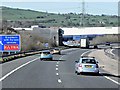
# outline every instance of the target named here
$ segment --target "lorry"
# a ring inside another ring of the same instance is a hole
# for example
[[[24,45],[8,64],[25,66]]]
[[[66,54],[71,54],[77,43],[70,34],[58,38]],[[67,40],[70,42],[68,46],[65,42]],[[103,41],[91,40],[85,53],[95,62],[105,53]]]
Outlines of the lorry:
[[[89,38],[81,38],[80,41],[80,47],[83,48],[89,48]]]

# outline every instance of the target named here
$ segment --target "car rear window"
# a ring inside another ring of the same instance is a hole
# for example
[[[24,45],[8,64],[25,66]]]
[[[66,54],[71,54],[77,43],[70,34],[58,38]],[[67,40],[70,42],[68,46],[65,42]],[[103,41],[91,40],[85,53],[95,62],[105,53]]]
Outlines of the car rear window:
[[[96,63],[95,59],[82,59],[82,63],[85,63],[96,64]]]
[[[50,54],[50,52],[43,52],[43,54]]]
[[[58,50],[60,49],[56,49],[54,50]]]

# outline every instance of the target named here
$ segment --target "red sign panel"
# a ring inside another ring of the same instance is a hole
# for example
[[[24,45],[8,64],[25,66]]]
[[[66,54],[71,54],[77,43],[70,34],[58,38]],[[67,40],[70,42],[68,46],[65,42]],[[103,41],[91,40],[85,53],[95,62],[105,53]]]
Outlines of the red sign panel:
[[[4,50],[19,50],[19,48],[18,44],[9,44],[11,45],[7,44],[5,45],[4,46]]]

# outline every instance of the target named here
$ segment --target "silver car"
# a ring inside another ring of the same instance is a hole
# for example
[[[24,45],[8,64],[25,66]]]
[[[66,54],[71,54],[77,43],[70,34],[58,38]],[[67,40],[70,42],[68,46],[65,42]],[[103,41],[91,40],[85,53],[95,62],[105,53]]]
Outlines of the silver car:
[[[59,48],[55,48],[51,50],[51,53],[54,54],[61,54],[61,50]]]
[[[78,75],[85,72],[86,73],[94,73],[99,74],[99,70],[98,61],[96,61],[95,57],[81,56],[83,57],[79,57],[81,58],[77,61],[74,62],[76,62],[75,67],[75,73],[77,73],[77,75]]]

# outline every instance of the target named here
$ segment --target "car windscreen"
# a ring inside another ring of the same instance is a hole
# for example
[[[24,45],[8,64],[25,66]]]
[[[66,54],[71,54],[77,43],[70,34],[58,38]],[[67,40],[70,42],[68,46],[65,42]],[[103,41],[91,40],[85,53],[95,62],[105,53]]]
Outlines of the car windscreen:
[[[82,59],[82,63],[87,63],[92,64],[96,64],[96,63],[95,59]]]

